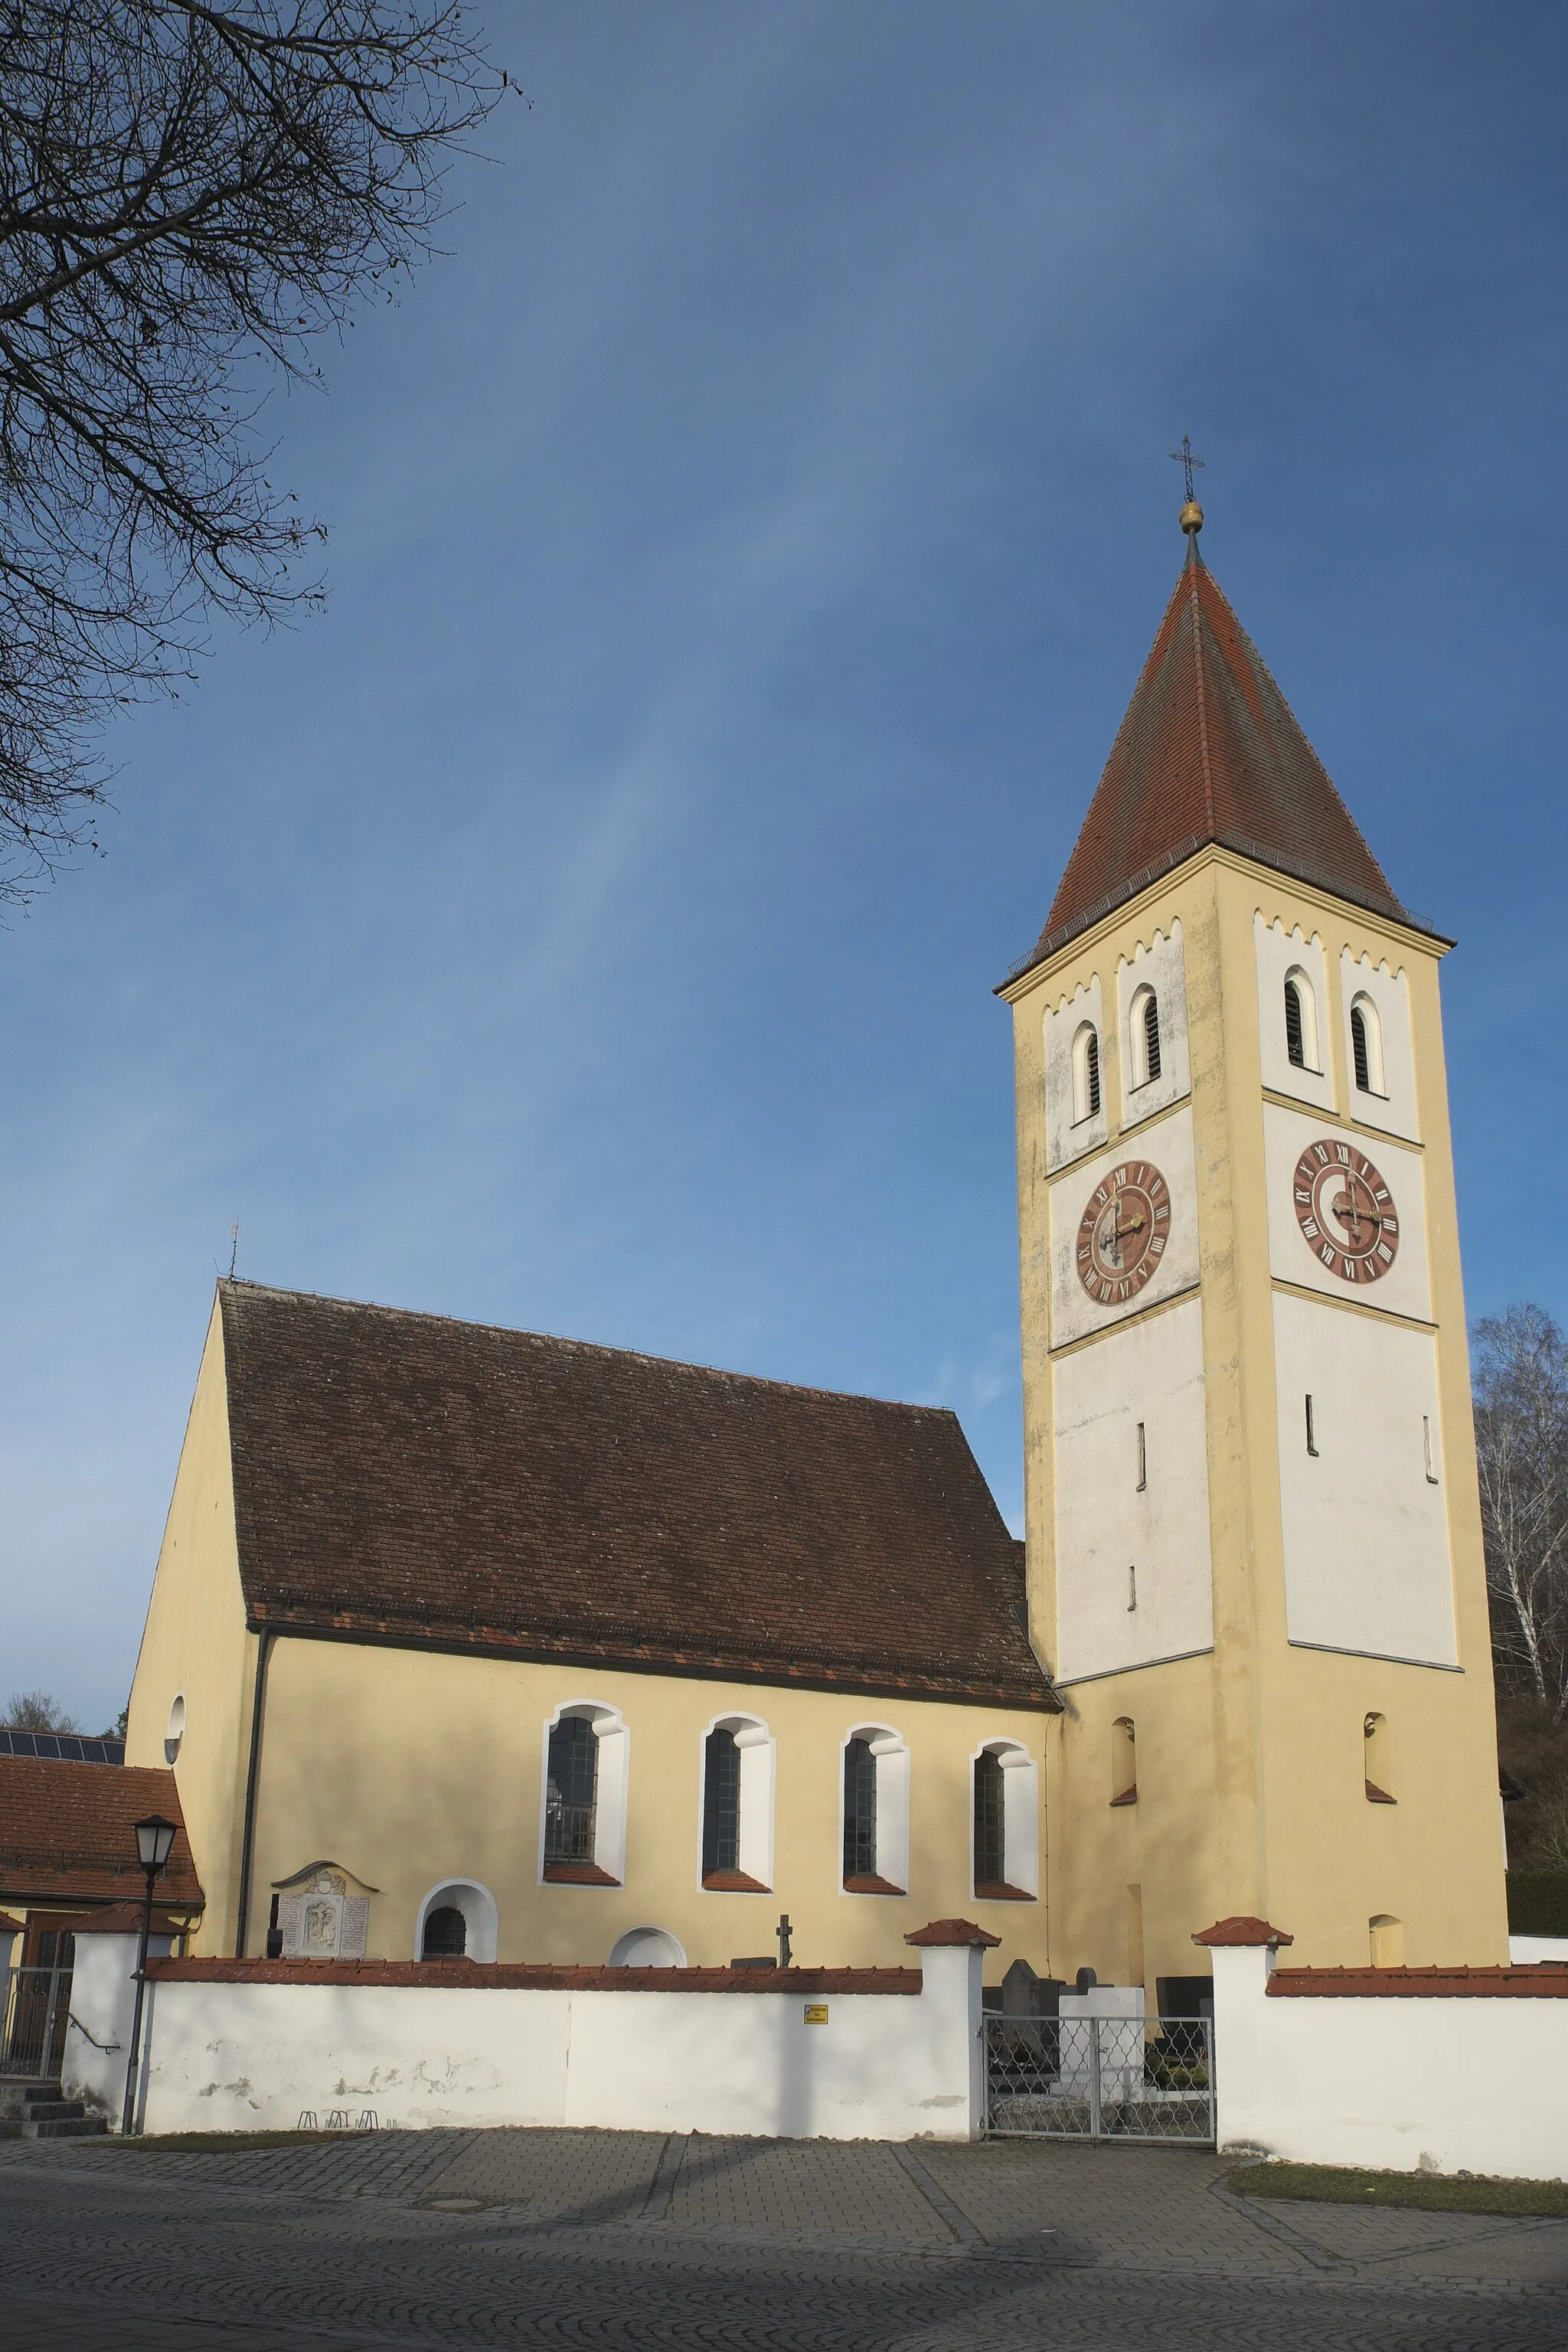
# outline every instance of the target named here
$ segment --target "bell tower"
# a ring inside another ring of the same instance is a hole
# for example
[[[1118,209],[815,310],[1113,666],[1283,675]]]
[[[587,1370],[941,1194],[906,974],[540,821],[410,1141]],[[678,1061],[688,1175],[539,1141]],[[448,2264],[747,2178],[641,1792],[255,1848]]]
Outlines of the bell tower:
[[[1052,1969],[1129,1983],[1201,1973],[1192,1935],[1228,1915],[1261,1916],[1295,1935],[1294,1960],[1321,1966],[1501,1962],[1508,1951],[1491,1670],[1438,989],[1445,941],[1405,909],[1198,551],[1203,510],[1188,495],[1185,562],[1035,950],[999,990],[1015,1013],[1028,1570],[1032,1639],[1068,1705],[1046,1797]]]

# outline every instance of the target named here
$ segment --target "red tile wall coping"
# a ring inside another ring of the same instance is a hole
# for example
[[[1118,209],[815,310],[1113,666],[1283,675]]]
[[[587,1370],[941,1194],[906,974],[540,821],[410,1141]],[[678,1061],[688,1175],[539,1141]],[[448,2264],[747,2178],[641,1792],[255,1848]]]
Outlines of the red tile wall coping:
[[[932,1922],[920,1929],[905,1935],[905,1945],[919,1948],[971,1947],[992,1948],[1000,1946],[1001,1938],[970,1921],[955,1917]]]
[[[1255,1916],[1238,1915],[1229,1916],[1194,1935],[1191,1939],[1196,1945],[1211,1948],[1290,1946],[1295,1940],[1292,1935]]]
[[[1277,1969],[1268,1982],[1269,1997],[1452,1998],[1457,1997],[1548,1999],[1568,1999],[1568,1964],[1538,1966],[1306,1969]]]
[[[462,1960],[431,1962],[338,1961],[193,1958],[150,1960],[149,1977],[174,1982],[395,1987],[455,1990],[553,1990],[588,1991],[816,1995],[920,1995],[921,1972],[914,1969],[735,1969],[723,1967],[671,1969],[538,1964],[483,1964]]]

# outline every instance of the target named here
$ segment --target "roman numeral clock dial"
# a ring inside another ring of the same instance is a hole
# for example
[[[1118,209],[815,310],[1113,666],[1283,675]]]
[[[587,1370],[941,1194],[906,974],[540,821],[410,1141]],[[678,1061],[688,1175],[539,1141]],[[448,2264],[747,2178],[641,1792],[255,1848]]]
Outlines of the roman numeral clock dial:
[[[1117,1166],[1092,1193],[1079,1223],[1075,1259],[1080,1282],[1090,1298],[1101,1305],[1120,1304],[1136,1296],[1157,1271],[1170,1238],[1171,1194],[1164,1178],[1152,1164],[1137,1160]]]
[[[1381,1279],[1395,1261],[1399,1240],[1398,1216],[1388,1186],[1377,1168],[1351,1144],[1324,1138],[1308,1146],[1298,1161],[1292,1178],[1293,1204],[1300,1231],[1321,1263],[1346,1284],[1363,1285]]]

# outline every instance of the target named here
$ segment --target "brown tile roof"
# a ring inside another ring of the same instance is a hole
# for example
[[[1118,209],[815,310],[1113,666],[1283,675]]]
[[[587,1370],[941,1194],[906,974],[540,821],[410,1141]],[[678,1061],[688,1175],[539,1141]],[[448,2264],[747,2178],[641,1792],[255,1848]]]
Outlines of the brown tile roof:
[[[200,1908],[204,1899],[184,1831],[174,1772],[165,1769],[133,1768],[0,1756],[0,1896],[12,1903],[31,1903],[60,1897],[89,1903],[135,1900],[146,1885],[136,1853],[133,1822],[156,1812],[181,1825],[166,1869],[155,1885],[160,1904]]]
[[[1002,1939],[970,1921],[960,1918],[946,1918],[930,1923],[921,1929],[906,1934],[903,1940],[908,1945],[919,1948],[963,1947],[991,1948],[998,1948]]]
[[[542,1990],[804,1995],[839,1994],[918,1995],[923,1987],[921,1970],[908,1968],[653,1968],[538,1963],[482,1964],[465,1959],[428,1962],[266,1960],[258,1958],[151,1959],[148,1976],[172,1982],[313,1985],[404,1986],[442,1990]]]
[[[1413,924],[1266,667],[1199,554],[1193,536],[1184,570],[1173,592],[1037,943],[1018,971],[1029,969],[1209,843],[1218,843],[1402,923]]]
[[[1016,1549],[952,1412],[805,1389],[540,1335],[226,1282],[220,1283],[241,1578],[253,1622],[732,1677],[1050,1708],[1056,1704],[1022,1628],[1024,1584]]]
[[[1275,1969],[1267,1990],[1274,1997],[1481,1998],[1568,1999],[1568,1964],[1531,1966],[1308,1969]]]

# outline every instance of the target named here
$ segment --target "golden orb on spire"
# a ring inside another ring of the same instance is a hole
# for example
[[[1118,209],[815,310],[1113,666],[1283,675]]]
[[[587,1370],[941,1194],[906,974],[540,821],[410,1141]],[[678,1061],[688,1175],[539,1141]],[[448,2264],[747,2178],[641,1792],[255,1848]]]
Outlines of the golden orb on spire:
[[[1184,504],[1180,511],[1179,520],[1181,530],[1184,535],[1192,536],[1202,530],[1205,518],[1203,508],[1194,499],[1189,498]]]

